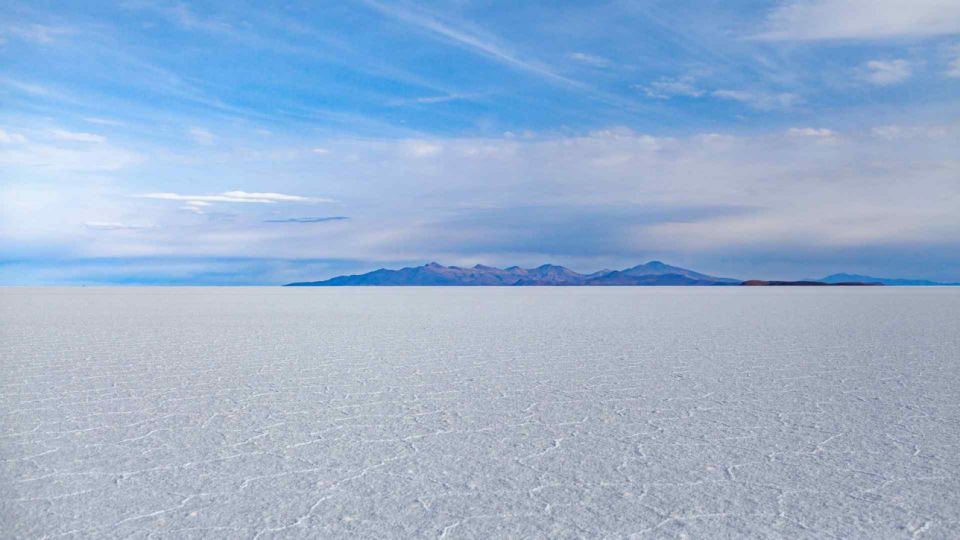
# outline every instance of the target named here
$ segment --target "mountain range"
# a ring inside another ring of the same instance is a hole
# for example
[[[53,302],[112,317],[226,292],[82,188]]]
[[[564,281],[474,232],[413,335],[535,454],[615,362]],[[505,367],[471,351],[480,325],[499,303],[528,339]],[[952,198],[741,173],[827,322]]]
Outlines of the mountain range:
[[[834,274],[818,279],[809,279],[801,281],[786,281],[744,280],[714,276],[666,264],[660,261],[651,261],[644,264],[621,270],[606,269],[587,274],[579,273],[562,266],[547,264],[528,269],[512,266],[504,269],[478,264],[471,267],[444,266],[434,262],[422,266],[402,268],[398,270],[380,269],[365,274],[340,276],[321,281],[291,283],[285,286],[714,286],[737,285],[785,286],[796,285],[884,285],[901,286],[960,285],[956,283],[941,283],[925,280],[878,278],[863,275],[843,273]]]
[[[714,276],[666,264],[660,261],[650,262],[622,270],[612,270],[606,269],[587,274],[582,274],[562,266],[547,264],[528,269],[512,266],[504,269],[478,264],[472,267],[444,266],[434,262],[422,266],[402,268],[398,270],[380,269],[365,274],[340,276],[321,281],[291,283],[285,286],[714,286],[737,285],[769,286],[868,285],[915,286],[936,285],[960,285],[956,283],[941,283],[925,280],[878,278],[856,274],[838,273],[823,278],[798,281],[786,281],[744,280]]]
[[[472,267],[443,266],[435,262],[421,266],[403,268],[399,270],[380,269],[366,274],[341,276],[322,281],[293,283],[287,286],[603,286],[630,285],[634,286],[675,285],[739,285],[742,280],[711,276],[683,268],[671,266],[659,261],[653,261],[622,270],[603,270],[588,274],[582,274],[562,266],[547,264],[534,268],[526,269],[515,266],[502,269],[478,264]]]

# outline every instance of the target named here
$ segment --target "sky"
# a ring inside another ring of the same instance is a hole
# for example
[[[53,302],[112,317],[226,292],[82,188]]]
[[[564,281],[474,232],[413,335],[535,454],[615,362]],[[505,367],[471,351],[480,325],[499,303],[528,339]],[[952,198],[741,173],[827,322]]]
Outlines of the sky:
[[[960,4],[957,0],[423,1],[346,0],[333,2],[20,1],[0,0],[0,285],[153,284],[278,284],[436,261],[453,265],[565,265],[579,271],[627,267],[654,259],[712,274],[742,278],[803,279],[837,272],[960,281]]]

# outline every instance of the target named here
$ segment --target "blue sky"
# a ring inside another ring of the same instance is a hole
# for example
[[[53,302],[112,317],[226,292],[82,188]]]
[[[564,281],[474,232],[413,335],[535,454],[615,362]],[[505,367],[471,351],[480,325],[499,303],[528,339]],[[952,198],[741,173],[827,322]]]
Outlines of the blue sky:
[[[711,273],[746,278],[802,278],[843,271],[876,275],[960,280],[960,5],[956,0],[896,0],[513,2],[459,0],[448,2],[163,2],[14,2],[2,0],[0,15],[0,284],[271,284],[436,260],[447,264],[538,265],[549,261],[586,271],[659,259]]]

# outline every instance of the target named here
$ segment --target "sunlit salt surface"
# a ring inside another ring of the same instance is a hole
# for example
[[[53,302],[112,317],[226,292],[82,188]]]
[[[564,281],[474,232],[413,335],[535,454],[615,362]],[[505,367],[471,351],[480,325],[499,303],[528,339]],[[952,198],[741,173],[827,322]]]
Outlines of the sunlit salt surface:
[[[4,537],[208,537],[525,538],[624,537],[957,538],[960,521],[960,288],[393,288],[335,289],[219,288],[0,289],[0,535]]]

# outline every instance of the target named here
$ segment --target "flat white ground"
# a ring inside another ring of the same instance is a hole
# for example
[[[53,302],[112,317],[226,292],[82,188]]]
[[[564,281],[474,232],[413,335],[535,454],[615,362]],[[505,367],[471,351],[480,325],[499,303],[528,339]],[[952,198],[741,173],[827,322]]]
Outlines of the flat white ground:
[[[382,288],[348,289],[216,288],[0,289],[0,537],[368,537],[522,538],[623,537],[956,538],[960,533],[960,288]]]

